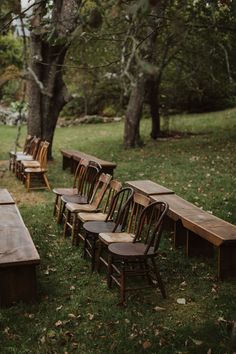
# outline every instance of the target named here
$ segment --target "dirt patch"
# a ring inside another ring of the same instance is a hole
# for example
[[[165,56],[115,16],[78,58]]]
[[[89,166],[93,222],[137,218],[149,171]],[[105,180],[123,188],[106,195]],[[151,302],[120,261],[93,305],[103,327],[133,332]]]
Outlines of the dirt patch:
[[[11,194],[14,200],[18,205],[22,204],[33,205],[40,203],[47,203],[48,201],[48,197],[47,193],[42,193],[42,191],[31,191],[28,193],[25,188],[21,181],[18,180],[12,171],[9,171],[8,166],[8,161],[1,160],[0,163],[0,188],[6,188]]]

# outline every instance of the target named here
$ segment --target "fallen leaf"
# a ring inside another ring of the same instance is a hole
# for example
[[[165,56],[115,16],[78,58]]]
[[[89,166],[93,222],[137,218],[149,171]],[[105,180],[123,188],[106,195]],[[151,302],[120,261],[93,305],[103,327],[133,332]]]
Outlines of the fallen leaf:
[[[89,320],[93,320],[94,316],[94,314],[88,313]]]
[[[77,317],[73,314],[71,313],[67,315],[69,316],[67,317],[71,318],[75,318]]]
[[[178,304],[185,305],[186,303],[186,299],[184,298],[178,298],[177,301]]]
[[[147,341],[143,342],[142,347],[143,345],[143,349],[147,349],[151,347],[152,344],[151,343],[149,340],[145,340]]]
[[[191,338],[192,342],[196,345],[198,346],[203,344],[204,343],[200,340],[196,340],[198,339]]]
[[[47,333],[47,337],[52,339],[53,338],[57,337],[56,336],[56,332],[53,330],[49,330]]]
[[[161,311],[165,310],[165,308],[157,306],[153,309],[156,311]]]
[[[55,324],[56,327],[58,327],[62,326],[62,321],[60,320],[58,320]]]

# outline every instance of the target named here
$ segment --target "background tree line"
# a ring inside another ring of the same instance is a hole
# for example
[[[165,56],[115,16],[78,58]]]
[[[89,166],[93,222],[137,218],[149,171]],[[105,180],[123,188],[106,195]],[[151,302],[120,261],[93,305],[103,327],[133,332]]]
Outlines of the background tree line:
[[[38,135],[52,142],[57,120],[60,114],[74,116],[85,114],[124,115],[124,146],[129,147],[143,145],[138,126],[144,113],[152,118],[151,138],[155,139],[163,133],[159,117],[178,111],[196,112],[223,109],[235,105],[235,93],[236,7],[235,1],[227,0],[215,1],[191,0],[181,0],[97,1],[89,0],[84,2],[77,0],[41,0],[29,3],[32,13],[28,20],[31,38],[27,38],[28,60],[26,72],[22,72],[23,67],[20,49],[22,38],[12,38],[12,15],[23,16],[18,1],[1,1],[0,74],[0,98],[6,102],[20,98],[19,77],[26,78],[28,83],[28,133]]]

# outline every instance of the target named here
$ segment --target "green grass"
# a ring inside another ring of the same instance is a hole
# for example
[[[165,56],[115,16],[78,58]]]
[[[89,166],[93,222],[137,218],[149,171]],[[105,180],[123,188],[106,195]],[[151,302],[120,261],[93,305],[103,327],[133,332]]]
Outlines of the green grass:
[[[41,264],[38,270],[38,302],[32,305],[19,304],[10,308],[0,310],[0,354],[21,353],[125,353],[231,353],[231,325],[236,313],[236,282],[234,278],[223,282],[216,281],[216,266],[215,259],[185,258],[183,250],[173,250],[171,235],[165,232],[160,249],[160,266],[168,295],[168,300],[163,300],[159,292],[154,291],[134,293],[128,297],[128,305],[125,309],[118,306],[118,292],[116,287],[109,291],[106,286],[105,274],[91,274],[89,262],[81,258],[81,252],[79,248],[72,247],[69,240],[62,239],[62,228],[56,225],[52,215],[54,196],[52,192],[40,191],[26,193],[23,185],[7,170],[0,182],[0,186],[8,188],[16,200],[22,215],[41,256]],[[123,123],[96,124],[57,129],[54,141],[54,161],[49,163],[49,179],[52,186],[71,185],[72,177],[68,171],[62,171],[60,148],[71,148],[80,150],[108,160],[117,162],[115,177],[122,181],[137,179],[150,179],[174,190],[177,194],[201,207],[230,222],[236,223],[236,165],[235,161],[236,123],[236,110],[205,114],[176,116],[171,117],[169,124],[172,131],[181,131],[187,134],[172,139],[149,141],[150,120],[143,120],[141,129],[145,144],[142,149],[124,150],[122,146]],[[16,127],[0,126],[0,160],[7,160],[9,150],[13,147],[16,134]],[[184,306],[177,303],[177,298],[185,298],[187,302]],[[22,145],[27,132],[23,127],[21,139]]]

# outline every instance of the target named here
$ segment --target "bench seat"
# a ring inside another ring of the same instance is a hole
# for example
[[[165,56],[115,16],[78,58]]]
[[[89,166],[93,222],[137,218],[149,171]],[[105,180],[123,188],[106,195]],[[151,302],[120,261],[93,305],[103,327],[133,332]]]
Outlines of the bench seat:
[[[62,159],[62,166],[63,170],[69,167],[70,168],[72,173],[74,173],[78,164],[82,158],[90,161],[94,161],[101,165],[102,171],[102,172],[107,173],[111,175],[113,175],[114,170],[116,167],[116,163],[100,159],[92,155],[87,154],[77,150],[71,150],[61,149]]]
[[[17,206],[14,204],[0,204],[0,306],[9,306],[19,301],[30,302],[35,301],[36,297],[37,284],[36,283],[36,268],[40,263],[40,258],[29,232],[25,225]],[[2,195],[7,196],[9,191],[0,190],[0,201],[3,200]]]
[[[213,256],[215,247],[217,254],[217,276],[221,279],[231,276],[236,276],[236,226],[205,211],[175,194],[169,195],[154,195],[150,196],[153,201],[166,201],[169,205],[168,217],[174,222],[174,239],[175,247],[184,246],[188,256],[197,256],[201,255],[206,256]]]

